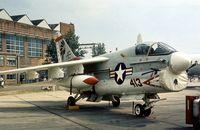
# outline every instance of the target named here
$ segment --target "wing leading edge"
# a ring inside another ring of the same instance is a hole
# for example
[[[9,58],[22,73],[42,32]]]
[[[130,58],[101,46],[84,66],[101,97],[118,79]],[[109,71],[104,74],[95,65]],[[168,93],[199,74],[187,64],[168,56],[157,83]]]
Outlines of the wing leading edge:
[[[4,71],[0,71],[0,74],[16,73],[20,73],[24,72],[33,71],[46,70],[50,68],[58,67],[63,68],[61,67],[66,67],[75,65],[84,64],[91,64],[96,63],[105,62],[109,60],[109,58],[103,57],[96,57],[94,58],[84,59],[72,61],[57,63],[50,64],[44,65],[42,65],[31,67],[22,68],[9,70]]]

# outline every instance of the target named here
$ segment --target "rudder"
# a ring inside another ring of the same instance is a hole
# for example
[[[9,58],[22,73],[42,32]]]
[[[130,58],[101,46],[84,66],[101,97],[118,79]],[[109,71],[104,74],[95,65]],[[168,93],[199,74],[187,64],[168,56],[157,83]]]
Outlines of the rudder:
[[[69,61],[77,58],[74,54],[65,40],[61,34],[60,36],[55,39],[56,44],[56,48],[57,52],[58,63],[63,62]]]

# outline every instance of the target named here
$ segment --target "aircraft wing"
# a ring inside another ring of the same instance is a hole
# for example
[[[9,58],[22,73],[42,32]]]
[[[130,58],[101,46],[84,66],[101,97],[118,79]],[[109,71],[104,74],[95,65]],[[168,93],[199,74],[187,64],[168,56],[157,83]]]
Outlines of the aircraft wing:
[[[58,63],[54,63],[50,64],[42,65],[31,67],[22,68],[9,70],[4,71],[0,71],[0,74],[16,73],[20,73],[24,72],[31,71],[46,70],[50,68],[58,67],[62,68],[71,66],[75,65],[84,64],[90,64],[104,62],[109,60],[109,58],[103,57],[96,57],[94,58],[84,59],[72,61]]]

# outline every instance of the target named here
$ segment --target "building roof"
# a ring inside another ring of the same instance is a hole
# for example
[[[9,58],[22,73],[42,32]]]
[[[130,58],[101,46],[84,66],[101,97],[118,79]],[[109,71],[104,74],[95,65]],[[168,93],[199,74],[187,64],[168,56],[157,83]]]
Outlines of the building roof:
[[[18,15],[16,15],[10,16],[5,9],[0,9],[0,19],[6,20],[13,21],[20,23],[22,23],[30,25],[34,25],[38,27],[44,28],[56,31],[60,31],[60,29],[61,23],[57,24],[48,24],[45,19],[32,20],[32,22],[26,14]]]
[[[26,15],[14,15],[10,17],[14,20],[13,21],[19,22],[17,21],[19,20]]]
[[[37,26],[37,25],[41,23],[44,19],[40,19],[38,20],[31,20],[32,23]]]
[[[28,16],[24,14],[22,15],[14,15],[10,17],[14,20],[12,21],[14,21],[27,24],[32,25],[33,25]]]
[[[49,24],[49,26],[50,26],[53,31],[59,24]]]
[[[37,20],[32,20],[31,22],[36,26],[44,28],[51,29],[50,27],[46,21],[47,20],[41,19]]]
[[[12,21],[12,19],[5,9],[0,9],[0,19],[3,19],[7,20]]]

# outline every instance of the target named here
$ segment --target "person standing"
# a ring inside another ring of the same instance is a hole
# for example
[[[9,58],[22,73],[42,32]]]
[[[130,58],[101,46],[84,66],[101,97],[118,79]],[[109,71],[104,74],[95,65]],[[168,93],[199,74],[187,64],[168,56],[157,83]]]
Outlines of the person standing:
[[[4,87],[4,80],[2,76],[0,78],[0,85],[3,89]]]

